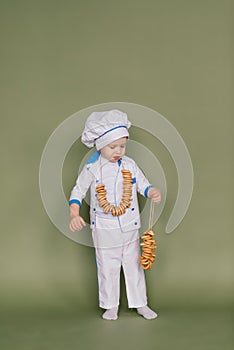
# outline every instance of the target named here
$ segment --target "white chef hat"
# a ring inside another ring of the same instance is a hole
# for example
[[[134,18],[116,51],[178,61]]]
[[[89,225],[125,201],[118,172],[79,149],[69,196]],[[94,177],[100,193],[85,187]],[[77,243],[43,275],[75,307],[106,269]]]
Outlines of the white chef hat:
[[[108,110],[110,111],[95,112],[91,113],[87,119],[81,140],[86,146],[90,148],[96,145],[97,151],[114,141],[120,138],[125,137],[129,137],[128,129],[131,125],[131,122],[127,119],[127,114],[119,110]]]

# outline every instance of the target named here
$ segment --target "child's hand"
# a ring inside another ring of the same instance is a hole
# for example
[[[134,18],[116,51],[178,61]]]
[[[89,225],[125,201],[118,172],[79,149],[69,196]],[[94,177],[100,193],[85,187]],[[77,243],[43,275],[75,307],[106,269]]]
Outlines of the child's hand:
[[[159,190],[153,187],[149,189],[148,196],[149,198],[153,198],[152,199],[155,204],[159,204],[161,201],[161,194]]]
[[[70,223],[69,227],[72,232],[79,231],[85,226],[86,226],[85,222],[81,216],[77,215],[78,216],[71,217],[70,222]]]

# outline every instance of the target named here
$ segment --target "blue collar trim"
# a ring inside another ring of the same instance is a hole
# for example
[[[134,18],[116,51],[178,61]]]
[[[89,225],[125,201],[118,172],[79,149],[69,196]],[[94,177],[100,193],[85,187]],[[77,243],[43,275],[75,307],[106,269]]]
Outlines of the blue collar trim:
[[[92,155],[88,160],[86,163],[87,164],[91,164],[95,162],[99,159],[100,153],[99,151],[95,151]]]

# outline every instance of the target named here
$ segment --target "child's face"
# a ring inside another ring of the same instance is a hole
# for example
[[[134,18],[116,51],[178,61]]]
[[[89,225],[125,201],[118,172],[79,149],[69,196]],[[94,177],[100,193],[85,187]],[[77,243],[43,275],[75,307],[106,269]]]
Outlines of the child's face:
[[[100,150],[102,156],[112,162],[117,162],[125,153],[127,138],[125,137],[123,137],[111,143],[104,147]]]

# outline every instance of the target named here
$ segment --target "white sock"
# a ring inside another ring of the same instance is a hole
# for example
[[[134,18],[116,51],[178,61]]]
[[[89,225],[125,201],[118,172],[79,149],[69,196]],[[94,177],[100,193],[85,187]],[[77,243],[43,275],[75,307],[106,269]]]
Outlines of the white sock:
[[[142,315],[145,319],[153,319],[157,318],[157,314],[146,305],[147,306],[137,308],[137,310],[138,314]]]
[[[114,308],[109,309],[104,312],[102,316],[103,319],[108,320],[116,320],[118,317],[118,307],[114,307]]]

